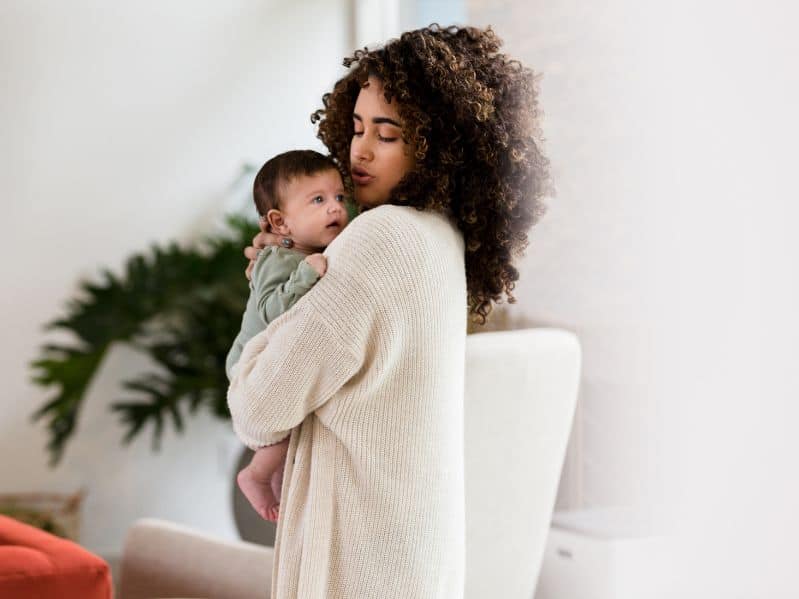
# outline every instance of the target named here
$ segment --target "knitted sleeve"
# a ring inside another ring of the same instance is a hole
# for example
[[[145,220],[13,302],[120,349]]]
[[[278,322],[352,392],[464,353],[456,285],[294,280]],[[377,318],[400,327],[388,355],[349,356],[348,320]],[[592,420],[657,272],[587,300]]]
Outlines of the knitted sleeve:
[[[292,429],[300,424],[307,415],[322,405],[352,377],[359,365],[358,360],[341,344],[335,334],[307,303],[300,303],[280,318],[246,345],[238,362],[232,369],[232,378],[228,393],[228,402],[236,435],[251,449],[277,443],[287,437]]]

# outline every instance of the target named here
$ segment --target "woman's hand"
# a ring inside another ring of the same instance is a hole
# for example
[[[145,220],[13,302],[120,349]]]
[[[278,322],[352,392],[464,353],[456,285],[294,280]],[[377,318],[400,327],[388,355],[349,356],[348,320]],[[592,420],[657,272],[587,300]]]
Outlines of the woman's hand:
[[[256,258],[262,249],[270,245],[287,247],[283,242],[284,239],[291,239],[267,231],[268,224],[259,219],[259,226],[261,230],[253,239],[251,246],[247,246],[244,250],[244,254],[249,260],[249,264],[245,270],[245,274],[249,280],[254,266]]]

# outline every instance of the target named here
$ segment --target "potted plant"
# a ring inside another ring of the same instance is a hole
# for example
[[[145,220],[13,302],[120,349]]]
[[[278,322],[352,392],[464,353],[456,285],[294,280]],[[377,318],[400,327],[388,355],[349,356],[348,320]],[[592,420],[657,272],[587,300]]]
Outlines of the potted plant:
[[[204,409],[221,418],[230,418],[225,397],[228,384],[224,367],[226,355],[239,328],[248,293],[242,251],[258,230],[257,223],[238,216],[229,216],[225,231],[207,237],[191,247],[181,247],[175,242],[130,256],[120,276],[104,269],[101,282],[83,282],[80,286],[82,295],[68,302],[65,315],[47,324],[46,330],[59,329],[68,331],[76,337],[74,344],[48,344],[43,346],[39,357],[31,363],[36,384],[57,390],[33,415],[34,421],[44,421],[49,431],[48,451],[51,466],[57,465],[73,432],[88,388],[112,345],[116,343],[126,343],[149,355],[160,368],[141,373],[120,383],[127,395],[110,404],[126,429],[123,442],[127,443],[140,434],[148,423],[153,423],[153,448],[158,449],[164,427],[170,424],[182,432],[185,414]]]

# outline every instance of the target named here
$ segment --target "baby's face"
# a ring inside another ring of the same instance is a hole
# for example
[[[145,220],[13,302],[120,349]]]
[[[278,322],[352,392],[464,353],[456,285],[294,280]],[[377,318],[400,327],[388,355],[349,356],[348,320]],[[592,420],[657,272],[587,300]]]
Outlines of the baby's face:
[[[330,244],[349,222],[345,204],[346,194],[340,175],[337,170],[331,169],[309,176],[300,176],[293,179],[284,186],[281,195],[283,199],[281,211],[295,245],[315,251],[320,251]]]

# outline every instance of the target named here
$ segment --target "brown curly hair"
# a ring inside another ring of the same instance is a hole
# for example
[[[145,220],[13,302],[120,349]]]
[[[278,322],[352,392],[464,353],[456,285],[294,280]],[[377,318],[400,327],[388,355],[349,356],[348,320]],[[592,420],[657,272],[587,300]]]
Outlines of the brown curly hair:
[[[324,108],[313,113],[311,121],[318,124],[318,135],[344,173],[350,173],[349,149],[354,130],[352,114],[360,89],[371,74],[382,81],[386,100],[398,99],[397,109],[403,124],[403,138],[415,148],[416,167],[395,186],[387,202],[443,212],[453,219],[464,236],[469,311],[476,323],[484,324],[494,302],[501,302],[503,292],[511,304],[516,301],[512,293],[520,274],[511,262],[522,255],[528,244],[528,231],[546,211],[542,198],[552,191],[548,161],[541,149],[540,118],[536,74],[498,51],[502,42],[490,28],[432,26],[404,33],[379,48],[358,50],[343,62],[350,70],[323,98]]]

